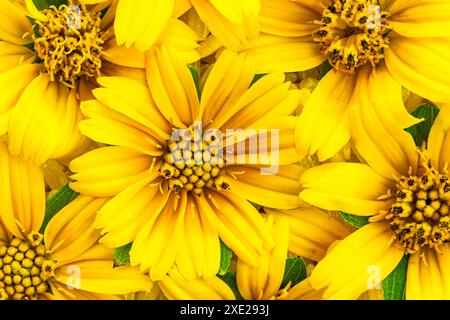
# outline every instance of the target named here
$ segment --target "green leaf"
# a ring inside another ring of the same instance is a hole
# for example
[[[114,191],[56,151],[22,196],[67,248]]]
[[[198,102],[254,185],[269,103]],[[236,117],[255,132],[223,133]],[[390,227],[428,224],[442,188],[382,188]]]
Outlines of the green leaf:
[[[49,6],[49,2],[46,0],[33,0],[33,2],[38,10],[43,10],[48,8]]]
[[[319,68],[320,70],[319,80],[323,78],[332,68],[333,70],[333,68],[330,64],[328,60],[326,60],[321,64]]]
[[[58,9],[61,5],[66,4],[67,6],[67,0],[33,0],[33,1],[35,5],[38,10],[42,10],[47,9],[52,5],[56,6]]]
[[[122,266],[131,264],[130,263],[130,255],[129,253],[131,249],[132,245],[132,243],[131,243],[124,246],[117,248],[114,249],[113,262],[114,260],[114,267]]]
[[[417,146],[421,147],[424,141],[427,142],[428,138],[431,128],[440,110],[435,106],[428,103],[424,103],[417,108],[412,114],[415,117],[420,119],[421,118],[426,119],[420,123],[406,129],[407,132],[411,134]]]
[[[395,269],[385,278],[383,282],[384,298],[386,300],[405,300],[405,294],[407,271],[409,256],[405,254],[402,259]]]
[[[231,263],[231,260],[233,255],[232,251],[221,241],[220,240],[221,252],[221,259],[220,266],[218,274],[220,275],[224,275],[227,273]]]
[[[250,87],[252,86],[259,80],[267,74],[256,74],[253,79],[250,85]]]
[[[234,272],[227,272],[226,274],[222,275],[218,275],[218,277],[228,285],[234,294],[237,300],[243,300],[238,288],[236,278],[236,273]]]
[[[368,217],[353,215],[343,212],[339,212],[340,217],[344,219],[346,221],[352,226],[356,228],[360,228],[369,223],[368,219],[370,219]]]
[[[284,276],[282,281],[281,288],[285,288],[290,281],[291,283],[291,288],[306,278],[307,274],[305,261],[299,257],[291,257],[286,259],[285,270]]]
[[[58,190],[51,193],[48,197],[46,201],[46,208],[44,220],[41,228],[40,232],[43,233],[47,225],[52,218],[62,209],[76,198],[77,198],[79,194],[71,189],[68,184],[67,184]]]
[[[198,70],[192,65],[188,65],[190,71],[194,80],[197,91],[197,93],[200,100],[202,94],[201,83],[201,78]]]

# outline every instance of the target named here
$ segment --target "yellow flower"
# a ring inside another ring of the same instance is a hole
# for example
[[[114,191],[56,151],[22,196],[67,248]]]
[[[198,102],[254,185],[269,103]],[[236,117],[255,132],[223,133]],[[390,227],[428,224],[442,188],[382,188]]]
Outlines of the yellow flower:
[[[189,277],[216,275],[220,262],[220,250],[219,237],[242,259],[253,265],[259,253],[274,244],[259,213],[247,200],[266,206],[285,209],[296,208],[305,204],[298,198],[299,186],[298,179],[302,169],[298,166],[289,164],[298,161],[292,135],[297,119],[290,115],[298,105],[298,90],[289,90],[289,83],[284,83],[284,74],[269,74],[250,87],[254,73],[245,55],[238,55],[230,51],[223,51],[212,69],[204,87],[200,102],[194,81],[188,68],[176,51],[164,47],[149,51],[147,75],[149,88],[133,80],[117,77],[99,78],[102,87],[93,91],[97,100],[83,102],[82,109],[87,119],[80,123],[80,130],[93,140],[110,145],[90,152],[73,161],[70,166],[73,173],[71,187],[83,194],[99,197],[115,197],[99,211],[96,223],[104,235],[101,241],[114,248],[134,242],[130,253],[132,266],[140,264],[142,271],[148,270],[153,281],[162,279],[175,262],[183,274]],[[271,137],[262,135],[256,150],[250,142],[265,129]],[[240,159],[234,160],[236,140],[245,150]],[[260,172],[278,161],[279,169],[271,175]],[[264,142],[274,146],[279,141],[278,150],[264,151]],[[225,156],[224,149],[232,151]],[[229,135],[221,142],[224,133]],[[280,140],[275,139],[278,131]]]
[[[20,1],[1,0],[0,43],[0,83],[2,90],[0,97],[0,135],[8,133],[11,153],[40,165],[50,158],[59,158],[68,155],[83,146],[84,139],[78,129],[78,123],[82,117],[79,107],[79,101],[92,98],[91,90],[97,86],[96,80],[100,75],[117,76],[125,76],[145,82],[145,55],[136,49],[118,45],[114,32],[129,32],[133,27],[116,20],[117,1],[97,1],[69,0],[67,4],[38,10],[32,0]],[[156,29],[151,31],[156,38],[152,45],[164,44],[178,48],[188,62],[197,60],[197,36],[183,23],[175,18],[168,17],[163,30],[158,33]],[[123,22],[123,6],[127,1],[121,1],[118,15]],[[158,15],[160,10],[153,10],[153,14]],[[94,2],[103,2],[94,6]]]
[[[299,119],[296,136],[297,150],[303,156],[317,153],[320,161],[325,161],[342,149],[352,136],[349,129],[348,112],[351,105],[357,107],[366,103],[373,103],[389,117],[395,117],[401,127],[406,128],[418,122],[407,113],[403,104],[401,86],[425,98],[438,103],[450,102],[450,78],[446,76],[450,71],[450,41],[450,1],[362,0],[297,0],[261,0],[260,24],[261,32],[259,37],[246,43],[242,48],[256,64],[258,73],[283,71],[290,72],[310,69],[319,65],[326,59],[333,68],[320,82],[308,101]]]
[[[314,290],[310,285],[310,279],[308,278],[293,286],[289,283],[283,288],[281,287],[284,274],[287,255],[293,235],[290,231],[293,225],[301,229],[306,223],[292,224],[284,214],[268,214],[265,222],[275,241],[275,245],[272,249],[268,249],[259,256],[257,266],[252,266],[240,259],[237,260],[236,273],[237,287],[242,298],[246,300],[297,300],[320,299],[322,292]],[[234,295],[230,288],[218,277],[206,278],[199,278],[191,280],[184,278],[177,269],[173,268],[170,272],[159,284],[162,291],[168,299],[187,300],[204,300],[211,299],[226,300],[235,299]],[[312,241],[310,239],[320,242],[320,237],[308,232],[306,242]],[[332,228],[338,223],[338,231],[344,227],[335,220],[331,224],[322,226]],[[322,250],[324,243],[317,244],[318,251]],[[333,241],[341,239],[335,235]],[[323,227],[318,225],[317,230]],[[313,249],[316,244],[312,244]]]
[[[312,286],[317,289],[326,288],[325,298],[357,298],[371,282],[369,278],[375,270],[379,281],[383,280],[397,265],[404,254],[410,255],[407,274],[406,299],[450,299],[450,293],[447,289],[450,284],[448,275],[444,267],[450,256],[450,249],[447,242],[450,238],[450,219],[449,212],[450,186],[448,181],[449,145],[450,138],[449,105],[444,105],[431,130],[426,148],[418,151],[411,136],[391,122],[385,128],[380,116],[375,115],[377,110],[368,108],[356,111],[365,113],[365,122],[351,121],[357,137],[356,146],[357,150],[367,164],[353,163],[332,163],[306,170],[301,177],[301,182],[305,190],[299,194],[302,199],[316,206],[331,210],[340,210],[362,216],[371,216],[369,224],[356,231],[341,242],[318,264],[311,277]]]
[[[113,251],[104,245],[98,243],[100,233],[93,228],[96,212],[108,199],[80,196],[54,216],[45,228],[42,226],[45,213],[45,191],[43,178],[39,169],[8,154],[7,148],[4,143],[0,143],[0,174],[2,178],[0,184],[0,201],[2,205],[0,216],[0,299],[113,299],[115,294],[125,294],[135,291],[149,291],[152,286],[152,282],[135,268],[127,267],[113,268]],[[39,233],[42,228],[43,234]]]

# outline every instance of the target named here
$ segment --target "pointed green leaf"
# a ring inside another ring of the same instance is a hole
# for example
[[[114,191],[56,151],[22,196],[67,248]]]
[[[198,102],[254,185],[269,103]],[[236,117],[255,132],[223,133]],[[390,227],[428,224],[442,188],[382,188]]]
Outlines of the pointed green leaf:
[[[51,219],[62,209],[76,198],[77,198],[79,194],[71,189],[68,184],[58,190],[51,192],[46,201],[46,208],[44,220],[41,229],[41,234],[45,229],[45,228]]]
[[[130,263],[130,255],[129,253],[131,249],[132,245],[132,243],[131,243],[124,246],[117,248],[114,249],[113,262],[114,260],[114,267],[122,266],[131,264]]]
[[[407,132],[411,134],[417,146],[421,147],[423,143],[427,141],[432,126],[435,120],[439,113],[439,109],[435,106],[428,103],[426,103],[419,106],[412,114],[415,118],[424,119],[424,121],[406,129]]]
[[[231,250],[220,240],[221,252],[221,261],[219,270],[218,274],[220,275],[224,275],[227,273],[231,263],[231,261],[233,254]]]
[[[49,2],[46,0],[33,0],[33,2],[38,10],[43,10],[48,8],[49,6]]]
[[[405,294],[407,274],[407,270],[409,257],[408,255],[404,255],[400,262],[394,270],[385,278],[383,282],[384,298],[386,300],[405,300]]]
[[[237,300],[243,300],[238,288],[236,278],[236,273],[234,272],[227,272],[226,274],[222,275],[218,275],[218,277],[228,285],[233,292]]]
[[[201,79],[199,71],[192,65],[188,65],[190,71],[194,80],[197,91],[197,93],[200,100],[202,94],[201,83]]]
[[[306,265],[303,259],[299,257],[291,257],[286,259],[285,270],[284,276],[282,281],[281,288],[285,288],[290,281],[291,283],[291,288],[306,278],[307,274]]]
[[[252,86],[259,80],[267,74],[256,74],[253,79],[250,85],[250,87]]]
[[[356,228],[360,228],[369,223],[368,219],[370,219],[368,217],[353,215],[343,212],[339,212],[340,217],[344,219],[346,221],[352,226]]]
[[[330,64],[328,60],[326,60],[321,64],[319,68],[320,72],[319,76],[319,80],[323,78],[332,68],[333,70],[333,68]]]

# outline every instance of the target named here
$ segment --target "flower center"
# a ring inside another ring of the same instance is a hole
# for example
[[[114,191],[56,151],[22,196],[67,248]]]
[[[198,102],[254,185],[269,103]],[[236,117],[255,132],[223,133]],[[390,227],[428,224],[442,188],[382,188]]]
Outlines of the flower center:
[[[450,183],[447,168],[440,172],[432,167],[425,151],[421,156],[421,162],[419,166],[419,170],[420,174],[415,176],[403,176],[397,179],[396,201],[385,215],[398,241],[404,246],[407,253],[412,254],[420,251],[422,247],[427,246],[439,250],[439,246],[450,239],[450,218],[449,214],[450,196]]]
[[[54,271],[56,262],[47,257],[47,251],[43,243],[43,236],[38,233],[32,233],[27,236],[25,240],[14,237],[8,244],[0,244],[0,300],[12,299],[17,300],[25,299],[26,300],[37,299],[38,295],[49,291],[48,281],[54,277]]]
[[[219,136],[213,132],[207,133],[202,137],[201,133],[193,125],[185,130],[181,130],[177,129],[181,134],[172,135],[172,141],[167,142],[167,151],[163,156],[163,163],[160,169],[160,175],[169,182],[169,187],[173,192],[178,193],[183,190],[192,192],[199,195],[202,194],[204,188],[214,188],[218,190],[229,189],[229,185],[222,178],[225,162],[222,156],[221,140]]]
[[[389,47],[389,39],[387,36],[390,30],[388,19],[389,14],[381,10],[377,0],[333,0],[331,5],[324,10],[321,21],[314,21],[321,27],[313,35],[315,41],[319,43],[321,52],[328,60],[331,65],[337,70],[352,74],[358,68],[369,62],[373,67],[380,62],[384,57],[384,48]]]
[[[62,4],[59,8],[51,6],[41,12],[49,19],[45,22],[36,20],[35,32],[33,36],[35,51],[45,67],[45,71],[50,77],[52,81],[58,80],[69,87],[75,88],[80,78],[90,78],[99,76],[102,63],[101,59],[106,33],[102,32],[100,26],[101,22],[100,13],[91,13],[85,10],[85,6],[82,11],[79,5],[72,5],[77,2],[71,0],[69,6]]]

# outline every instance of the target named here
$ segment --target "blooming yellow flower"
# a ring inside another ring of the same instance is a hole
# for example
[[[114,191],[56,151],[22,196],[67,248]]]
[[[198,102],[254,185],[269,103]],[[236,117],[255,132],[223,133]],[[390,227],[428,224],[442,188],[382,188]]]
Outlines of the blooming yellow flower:
[[[311,96],[300,117],[297,129],[297,150],[302,155],[318,153],[319,160],[324,161],[336,154],[351,138],[349,127],[348,112],[350,105],[360,105],[364,103],[375,103],[380,109],[396,118],[401,127],[406,128],[418,122],[408,115],[402,101],[401,86],[425,98],[438,103],[450,101],[450,80],[446,75],[450,70],[450,41],[450,0],[433,1],[379,0],[261,0],[260,24],[261,28],[260,36],[244,45],[242,49],[247,52],[258,68],[257,73],[280,71],[302,71],[318,66],[326,59],[333,68],[322,80]],[[365,84],[358,90],[361,83]]]
[[[266,206],[285,209],[296,208],[305,204],[298,197],[299,187],[298,178],[302,170],[299,166],[289,164],[298,161],[293,139],[296,117],[289,116],[298,105],[298,90],[289,90],[290,83],[284,83],[284,74],[269,74],[249,87],[255,75],[246,56],[227,51],[223,52],[212,69],[205,84],[200,102],[192,75],[176,51],[163,47],[149,51],[147,75],[149,88],[131,79],[116,77],[99,78],[102,87],[93,91],[97,100],[83,102],[82,109],[87,119],[80,123],[80,130],[93,140],[110,145],[90,152],[72,161],[70,168],[74,172],[72,188],[86,195],[101,197],[115,197],[99,211],[96,223],[104,235],[101,241],[114,248],[133,242],[130,253],[132,266],[140,264],[142,271],[149,271],[152,280],[161,280],[175,263],[183,274],[190,278],[216,275],[220,262],[220,248],[219,237],[242,259],[253,265],[262,251],[273,246],[273,241],[259,213],[247,200]],[[242,161],[228,160],[238,152],[231,150],[224,160],[223,150],[235,146],[237,140],[245,148]],[[256,149],[248,146],[259,128],[270,133],[270,137],[262,137]],[[274,164],[279,159],[279,169],[271,175],[260,174],[266,165]],[[222,135],[233,129],[248,130],[241,136],[230,134],[221,146]],[[277,150],[264,151],[265,141],[269,146],[279,142]],[[184,128],[184,132],[177,138],[176,133]],[[280,140],[273,139],[278,131]]]
[[[310,285],[309,277],[292,287],[289,282],[285,288],[281,287],[285,269],[285,264],[290,243],[290,225],[286,216],[278,214],[275,215],[269,214],[266,219],[266,224],[274,238],[275,245],[272,249],[268,249],[258,257],[258,265],[252,266],[238,258],[236,267],[237,271],[236,274],[237,284],[240,295],[246,300],[270,300],[274,299],[287,300],[295,300],[320,299],[322,292],[314,290]],[[207,278],[199,278],[191,280],[184,278],[175,267],[159,284],[162,291],[168,299],[187,300],[191,300],[198,299],[202,300],[211,299],[222,299],[226,300],[235,299],[234,295],[229,287],[217,277]],[[318,244],[318,250],[320,251],[323,244]],[[327,227],[334,227],[333,223]],[[335,237],[334,241],[341,238]],[[314,240],[320,241],[320,237]],[[297,225],[301,228],[302,224]]]
[[[32,0],[20,1],[1,0],[0,47],[0,84],[3,88],[0,97],[0,135],[9,133],[10,153],[41,164],[50,158],[59,158],[67,155],[81,146],[84,140],[77,127],[82,116],[79,107],[79,101],[91,98],[91,89],[97,87],[96,78],[102,75],[125,76],[145,82],[145,55],[134,48],[118,45],[115,33],[131,32],[134,26],[123,23],[124,5],[127,1],[120,2],[118,11],[119,23],[115,18],[117,2],[108,1],[94,5],[93,3],[102,1],[68,0],[66,4],[38,10]],[[168,17],[163,30],[152,30],[152,35],[157,38],[150,44],[157,45],[164,43],[181,51],[188,63],[198,59],[196,34],[186,25],[175,18]],[[152,14],[159,15],[159,8],[165,12],[168,8],[162,7],[154,7]],[[134,22],[140,20],[127,19]]]
[[[149,291],[152,286],[152,282],[135,268],[127,267],[113,268],[113,251],[104,245],[98,243],[100,233],[93,228],[96,211],[108,200],[100,198],[96,199],[84,196],[80,196],[53,217],[46,227],[42,226],[45,213],[45,192],[44,183],[40,170],[28,163],[13,157],[8,153],[6,145],[2,142],[0,146],[0,200],[2,207],[0,214],[0,299],[110,299],[115,298],[114,294],[125,294],[135,291]],[[43,234],[39,233],[42,228]]]
[[[311,277],[312,286],[317,289],[326,288],[325,298],[357,298],[367,287],[370,270],[377,269],[380,281],[390,274],[404,254],[410,255],[407,274],[406,299],[450,299],[448,274],[444,266],[450,258],[450,249],[447,242],[450,237],[449,212],[450,186],[448,182],[449,144],[450,121],[448,105],[444,105],[431,130],[426,148],[418,151],[410,135],[393,124],[385,127],[376,109],[367,108],[363,110],[355,109],[355,113],[363,112],[366,117],[364,121],[351,121],[353,128],[357,133],[356,148],[367,164],[353,163],[332,163],[306,170],[301,177],[301,182],[305,190],[299,194],[302,199],[319,207],[332,210],[340,210],[361,216],[371,216],[369,224],[356,231],[341,242],[318,264]],[[359,114],[353,119],[363,119]]]

